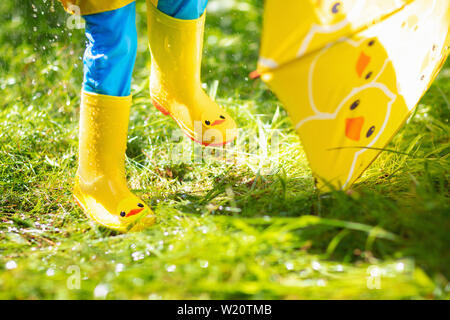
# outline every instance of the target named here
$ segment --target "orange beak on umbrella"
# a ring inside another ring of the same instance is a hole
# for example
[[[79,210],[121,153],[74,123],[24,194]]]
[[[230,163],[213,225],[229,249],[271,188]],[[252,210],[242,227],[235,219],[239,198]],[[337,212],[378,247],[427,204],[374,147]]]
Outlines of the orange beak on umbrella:
[[[359,117],[355,118],[347,118],[346,120],[346,124],[345,133],[347,137],[348,138],[355,141],[359,141],[361,132],[364,122],[364,117]]]
[[[361,52],[356,65],[356,71],[359,77],[361,77],[371,60],[371,57],[367,55],[362,51]]]
[[[129,217],[137,214],[143,211],[145,209],[143,208],[137,208],[139,209],[134,209],[128,212],[129,213],[125,216],[128,217]]]

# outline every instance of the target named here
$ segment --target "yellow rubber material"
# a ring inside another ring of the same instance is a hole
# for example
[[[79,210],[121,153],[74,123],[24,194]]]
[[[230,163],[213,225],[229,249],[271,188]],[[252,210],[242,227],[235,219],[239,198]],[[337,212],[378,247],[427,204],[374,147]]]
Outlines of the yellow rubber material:
[[[86,92],[82,92],[79,135],[79,163],[74,191],[75,199],[89,217],[97,223],[105,227],[121,232],[140,230],[155,223],[155,217],[149,206],[128,190],[125,174],[125,154],[127,139],[129,113],[131,105],[131,96],[123,97],[108,96]]]
[[[150,0],[147,0],[148,26],[149,45],[152,58],[150,84],[150,93],[155,106],[166,115],[170,115],[190,138],[205,145],[222,145],[235,139],[237,134],[236,124],[232,117],[212,100],[201,88],[200,75],[205,14],[198,19],[190,20],[182,20],[171,17],[156,9]]]

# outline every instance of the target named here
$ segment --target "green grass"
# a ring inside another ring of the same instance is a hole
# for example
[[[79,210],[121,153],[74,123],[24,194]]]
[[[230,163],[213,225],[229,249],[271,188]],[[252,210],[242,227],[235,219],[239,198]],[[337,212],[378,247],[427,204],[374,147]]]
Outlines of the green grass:
[[[256,67],[262,8],[261,1],[211,1],[207,21],[203,65],[203,80],[208,91],[235,116],[240,127],[251,136],[270,142],[270,129],[279,129],[282,155],[278,166],[270,171],[261,149],[249,150],[225,161],[217,154],[196,163],[182,163],[171,156],[178,146],[195,149],[190,141],[172,142],[171,137],[177,126],[151,106],[148,93],[149,57],[146,41],[145,2],[138,2],[139,55],[136,64],[133,89],[134,101],[131,117],[127,155],[127,169],[130,186],[154,207],[159,223],[144,232],[121,235],[112,234],[92,225],[72,200],[71,193],[76,166],[80,82],[82,77],[83,30],[64,29],[66,16],[56,1],[52,12],[52,1],[0,1],[0,16],[3,22],[0,32],[0,86],[2,94],[0,109],[0,299],[88,299],[93,298],[128,299],[215,298],[346,299],[446,299],[449,295],[450,258],[449,199],[449,161],[450,67],[448,63],[420,103],[416,112],[387,148],[397,152],[383,152],[348,194],[338,191],[323,195],[317,193],[300,142],[279,102],[260,81],[250,81],[246,75]],[[79,271],[80,287],[76,286]]]

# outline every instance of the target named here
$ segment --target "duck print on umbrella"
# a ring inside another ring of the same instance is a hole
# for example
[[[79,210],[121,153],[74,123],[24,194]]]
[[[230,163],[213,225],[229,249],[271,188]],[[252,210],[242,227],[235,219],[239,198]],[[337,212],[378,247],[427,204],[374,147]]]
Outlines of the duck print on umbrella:
[[[371,159],[363,156],[370,148],[382,147],[387,139],[381,139],[390,117],[394,103],[397,97],[385,85],[378,83],[372,83],[355,89],[341,102],[333,113],[324,113],[308,118],[298,129],[305,148],[316,150],[308,154],[308,159],[315,174],[319,184],[334,183],[344,188],[356,179],[359,172],[370,164]],[[329,158],[334,159],[333,162],[322,161]],[[376,111],[373,104],[373,100],[377,101]]]
[[[450,41],[450,2],[446,0],[414,0],[349,1],[285,0],[282,7],[276,0],[266,0],[260,55],[257,70],[252,74],[260,77],[280,99],[297,130],[307,158],[317,182],[317,188],[325,191],[331,188],[349,188],[386,146],[411,113],[438,73],[449,53]]]
[[[309,67],[308,74],[308,92],[309,104],[315,113],[324,112],[332,112],[336,107],[329,103],[332,100],[339,101],[346,96],[354,88],[377,80],[389,62],[388,56],[379,41],[375,38],[347,39],[336,44],[327,46],[318,53],[312,61]],[[335,58],[345,56],[345,59]]]
[[[257,72],[253,76],[261,75],[262,71],[279,67],[296,59],[305,56],[345,37],[349,37],[368,26],[400,9],[411,0],[385,0],[381,1],[361,0],[285,0],[281,1],[265,1],[263,35]]]

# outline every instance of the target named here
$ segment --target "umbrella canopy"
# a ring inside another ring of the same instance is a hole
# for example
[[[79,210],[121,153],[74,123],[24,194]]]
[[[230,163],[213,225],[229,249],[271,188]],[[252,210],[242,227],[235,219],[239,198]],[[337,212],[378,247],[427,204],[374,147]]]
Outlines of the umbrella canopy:
[[[260,77],[280,99],[292,120],[302,142],[308,160],[320,189],[337,188],[347,188],[356,180],[384,148],[406,120],[434,79],[448,56],[450,41],[450,0],[352,0],[342,1],[320,0],[266,0],[260,55],[257,70],[252,74]]]

